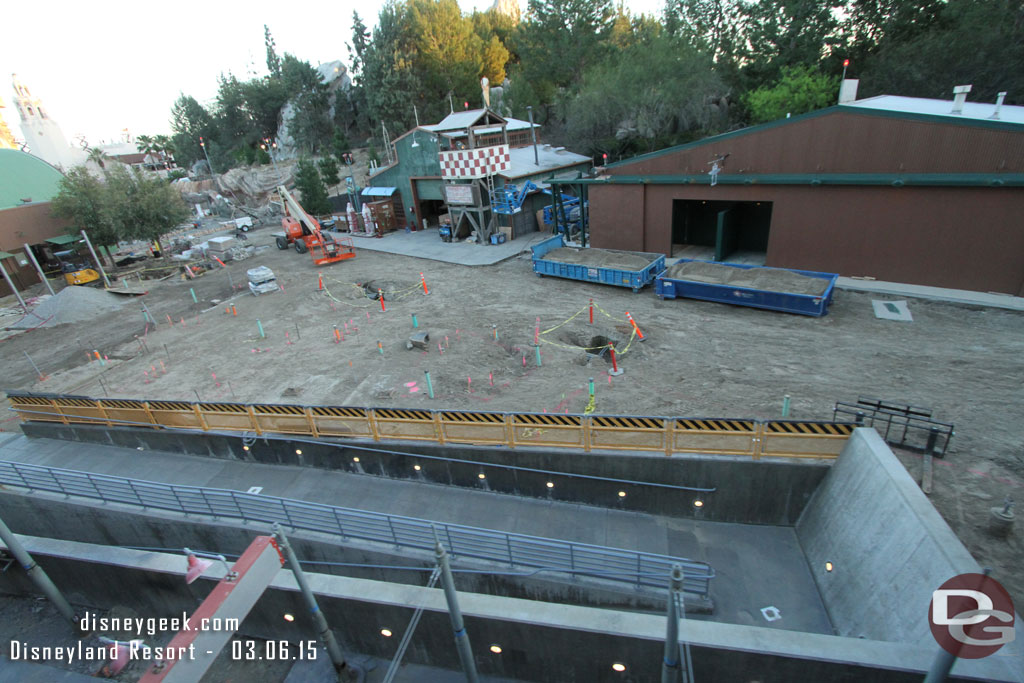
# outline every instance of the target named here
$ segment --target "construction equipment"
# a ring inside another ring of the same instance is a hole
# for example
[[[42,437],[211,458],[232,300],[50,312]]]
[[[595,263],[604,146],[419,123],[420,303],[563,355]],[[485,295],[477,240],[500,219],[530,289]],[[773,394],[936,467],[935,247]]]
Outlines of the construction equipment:
[[[80,257],[74,250],[54,252],[55,257],[59,260],[61,271],[68,285],[91,285],[101,287],[103,286],[99,272],[87,262],[76,261]]]
[[[317,220],[308,214],[287,190],[284,186],[278,186],[277,191],[284,209],[282,221],[283,233],[276,236],[276,243],[279,249],[286,249],[293,243],[298,253],[310,252],[314,265],[322,265],[356,257],[351,238],[336,238],[332,235],[323,233]]]

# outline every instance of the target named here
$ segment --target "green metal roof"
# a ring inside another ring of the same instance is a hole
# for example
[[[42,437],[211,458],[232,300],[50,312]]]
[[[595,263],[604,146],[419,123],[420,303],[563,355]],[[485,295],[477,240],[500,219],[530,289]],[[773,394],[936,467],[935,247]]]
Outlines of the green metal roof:
[[[22,200],[27,198],[33,203],[50,201],[57,192],[62,173],[57,169],[39,158],[17,150],[0,149],[0,210],[16,207],[25,204]]]
[[[1021,132],[1023,127],[1018,123],[972,119],[956,119],[952,117],[850,106],[836,105],[824,109],[748,127],[651,152],[605,165],[609,168],[615,168],[693,148],[759,132],[809,119],[836,114],[848,114],[862,116],[905,119],[930,123],[936,123]]]
[[[0,260],[12,257],[16,256],[15,255],[15,254],[3,251],[0,251]]]
[[[1024,174],[947,174],[938,173],[934,174],[734,174],[730,175],[718,174],[717,185],[804,185],[819,186],[823,185],[842,186],[891,186],[895,187],[912,186],[979,187],[1024,187]],[[555,185],[571,185],[575,184],[598,185],[633,185],[640,184],[663,185],[711,185],[711,176],[707,173],[694,175],[612,175],[595,178],[551,179],[546,182]]]
[[[82,238],[78,235],[69,235],[61,235],[57,237],[47,239],[46,242],[60,246],[67,245],[76,242]]]

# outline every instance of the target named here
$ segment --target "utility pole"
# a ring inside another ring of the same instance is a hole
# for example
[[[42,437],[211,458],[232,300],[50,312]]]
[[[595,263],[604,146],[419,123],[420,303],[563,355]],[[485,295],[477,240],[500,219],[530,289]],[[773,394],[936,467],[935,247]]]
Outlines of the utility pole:
[[[208,154],[204,139],[200,135],[200,145],[202,148],[210,170],[211,176],[212,177],[214,173]]]
[[[447,552],[437,539],[435,549],[436,560],[441,568],[441,576],[458,654],[468,683],[478,683],[478,677],[469,639],[458,603]]]
[[[73,609],[45,572],[34,560],[21,543],[0,518],[0,538],[34,583],[55,606],[62,616],[78,629],[79,625]]]
[[[536,131],[533,120],[532,106],[527,106],[528,117],[530,125],[535,155],[535,165],[539,166],[539,161],[537,140]]]
[[[355,680],[357,673],[345,660],[342,652],[310,588],[303,570],[280,525],[275,522],[273,526],[275,535],[290,565],[301,592],[313,617],[318,635],[326,648],[340,680]]]

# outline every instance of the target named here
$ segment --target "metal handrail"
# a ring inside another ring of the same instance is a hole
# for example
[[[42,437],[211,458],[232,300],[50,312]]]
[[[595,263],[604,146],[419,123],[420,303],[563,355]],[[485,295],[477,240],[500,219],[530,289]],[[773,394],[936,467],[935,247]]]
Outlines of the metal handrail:
[[[680,558],[459,525],[229,490],[169,484],[0,460],[0,484],[155,509],[264,523],[280,522],[294,528],[427,551],[434,550],[434,528],[445,539],[449,553],[453,556],[496,562],[513,566],[548,569],[578,576],[589,576],[662,589],[673,564],[681,564],[685,573],[684,590],[706,596],[715,573],[707,563]]]

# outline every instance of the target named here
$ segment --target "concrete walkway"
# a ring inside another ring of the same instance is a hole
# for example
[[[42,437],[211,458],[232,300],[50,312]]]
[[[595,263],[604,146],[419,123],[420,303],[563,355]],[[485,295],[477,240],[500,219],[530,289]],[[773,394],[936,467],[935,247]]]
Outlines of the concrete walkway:
[[[532,232],[500,245],[481,244],[462,242],[443,242],[436,227],[428,230],[407,233],[401,230],[389,233],[380,238],[374,238],[351,236],[356,248],[428,259],[450,263],[471,266],[491,265],[515,256],[524,251],[529,252],[529,247],[551,236],[548,232]]]
[[[1024,311],[1024,297],[1015,297],[1007,294],[989,293],[881,281],[856,279],[847,277],[839,277],[835,286],[845,290],[912,298],[920,298],[953,303],[965,304],[1013,310]]]
[[[708,562],[717,573],[710,592],[715,605],[714,621],[829,634],[833,632],[793,528],[704,522],[484,492],[460,488],[298,467],[266,465],[46,439],[31,439],[19,434],[0,441],[0,460],[19,462],[168,483],[245,491],[254,486],[263,487],[261,494],[477,527],[688,558]],[[782,611],[782,620],[767,622],[759,609],[772,605]]]

